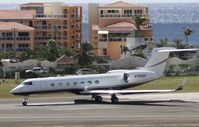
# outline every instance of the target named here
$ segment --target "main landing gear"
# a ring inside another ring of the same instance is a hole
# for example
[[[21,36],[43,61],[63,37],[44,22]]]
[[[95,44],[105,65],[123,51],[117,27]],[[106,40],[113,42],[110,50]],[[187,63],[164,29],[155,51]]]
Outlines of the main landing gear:
[[[115,104],[116,102],[117,104],[119,100],[117,96],[115,95],[117,94],[112,94],[111,97],[111,102]]]
[[[24,96],[24,100],[22,101],[22,105],[25,106],[27,106],[28,102],[27,104],[28,96]]]
[[[111,94],[111,102],[115,104],[119,102],[119,100],[117,96],[115,95],[117,94]],[[97,95],[93,95],[92,98],[94,98],[96,103],[102,103],[102,99],[103,100],[101,96]]]

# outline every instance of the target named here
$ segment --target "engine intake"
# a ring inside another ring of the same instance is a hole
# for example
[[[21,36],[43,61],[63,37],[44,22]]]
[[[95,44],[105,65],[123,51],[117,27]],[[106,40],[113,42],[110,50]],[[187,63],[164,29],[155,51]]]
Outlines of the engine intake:
[[[128,73],[124,73],[123,78],[125,82],[128,82],[129,80],[129,74]]]

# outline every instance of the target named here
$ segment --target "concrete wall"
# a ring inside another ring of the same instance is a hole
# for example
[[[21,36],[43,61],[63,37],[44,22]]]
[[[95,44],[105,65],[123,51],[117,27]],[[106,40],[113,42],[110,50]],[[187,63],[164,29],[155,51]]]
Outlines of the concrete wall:
[[[138,67],[143,67],[146,61],[145,59],[140,57],[134,56],[128,56],[123,58],[122,58],[116,61],[111,62],[111,68],[114,69],[132,69]],[[165,69],[166,73],[169,70],[171,65],[175,65],[174,71],[178,72],[183,70],[179,67],[180,63],[182,66],[182,64],[186,64],[190,67],[188,68],[195,68],[199,66],[199,57],[195,57],[197,56],[193,57],[193,59],[187,60],[183,60],[176,57],[171,58],[169,59]]]
[[[111,62],[111,68],[114,69],[132,69],[137,67],[141,67],[144,66],[145,62],[145,59],[140,57],[134,56],[128,56],[130,57],[123,58],[116,61]]]
[[[167,64],[166,67],[165,71],[169,71],[171,65],[175,65],[174,71],[178,71],[182,72],[185,70],[181,70],[183,69],[179,67],[180,63],[181,65],[184,64],[185,64],[189,66],[189,68],[194,68],[198,66],[199,66],[199,57],[194,57],[193,59],[187,60],[183,60],[176,57],[172,57],[174,58],[169,59]]]
[[[32,69],[34,67],[41,66],[41,67],[46,69],[50,68],[54,68],[54,70],[57,66],[58,65],[54,62],[50,62],[46,60],[45,61],[41,61],[32,59],[31,60],[27,60],[22,62],[16,63],[6,62],[2,62],[3,64],[3,72],[8,72],[23,71],[28,69]]]

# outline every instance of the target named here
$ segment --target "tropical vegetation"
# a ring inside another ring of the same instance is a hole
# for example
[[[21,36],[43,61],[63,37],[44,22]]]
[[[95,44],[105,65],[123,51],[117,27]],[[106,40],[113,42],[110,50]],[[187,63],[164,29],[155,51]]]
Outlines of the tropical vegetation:
[[[188,46],[188,38],[193,32],[192,28],[188,27],[183,27],[183,32],[186,39],[186,43]]]
[[[82,67],[86,67],[92,64],[93,60],[93,57],[91,51],[93,48],[91,44],[86,41],[84,43],[83,41],[80,45],[80,50],[79,48],[75,56],[77,59],[77,64]]]
[[[141,26],[146,25],[148,22],[147,18],[140,15],[135,15],[133,18],[133,20],[137,29],[138,32],[139,42],[141,42]]]

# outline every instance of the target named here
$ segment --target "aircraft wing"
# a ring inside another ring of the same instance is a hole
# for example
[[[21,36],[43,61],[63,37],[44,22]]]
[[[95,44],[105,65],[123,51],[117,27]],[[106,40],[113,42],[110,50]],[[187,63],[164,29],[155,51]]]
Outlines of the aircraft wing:
[[[154,93],[164,93],[173,92],[177,91],[182,90],[186,83],[187,78],[185,78],[178,86],[176,89],[166,90],[86,90],[80,93],[85,94],[139,94]]]

